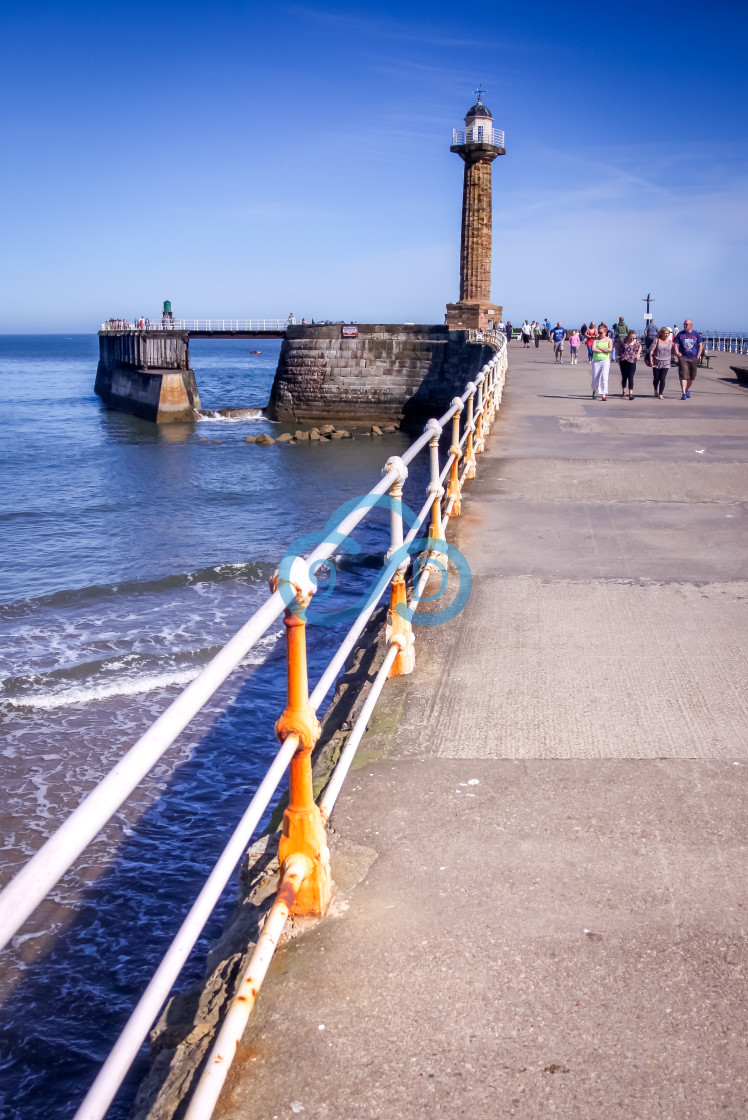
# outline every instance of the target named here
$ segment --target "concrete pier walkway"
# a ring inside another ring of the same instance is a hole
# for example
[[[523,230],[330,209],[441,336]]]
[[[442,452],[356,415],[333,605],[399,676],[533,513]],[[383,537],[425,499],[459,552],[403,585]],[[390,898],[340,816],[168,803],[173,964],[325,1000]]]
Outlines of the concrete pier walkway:
[[[691,401],[682,402],[674,370],[663,402],[652,398],[650,372],[640,367],[635,402],[618,399],[615,366],[607,403],[590,400],[588,365],[555,367],[548,343],[526,352],[512,342],[506,395],[453,538],[469,559],[475,582],[467,608],[452,623],[419,631],[417,671],[389,684],[333,816],[333,858],[367,868],[357,886],[341,891],[332,916],[278,952],[215,1115],[234,1120],[274,1120],[299,1115],[327,1120],[428,1117],[573,1117],[577,1120],[741,1118],[748,1116],[747,933],[748,919],[748,623],[748,391],[736,385],[726,356],[698,376]]]

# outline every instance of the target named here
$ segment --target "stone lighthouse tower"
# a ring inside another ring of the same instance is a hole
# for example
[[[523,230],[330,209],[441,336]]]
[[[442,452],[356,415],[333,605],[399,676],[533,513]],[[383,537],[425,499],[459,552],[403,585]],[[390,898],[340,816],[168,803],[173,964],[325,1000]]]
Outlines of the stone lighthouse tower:
[[[492,210],[491,191],[491,163],[497,156],[505,154],[504,133],[494,129],[491,112],[482,102],[482,91],[478,90],[478,102],[470,108],[465,118],[465,131],[453,129],[451,151],[457,153],[464,162],[464,174],[460,264],[460,294],[458,303],[447,304],[446,322],[450,329],[488,328],[502,317],[502,308],[491,301]]]

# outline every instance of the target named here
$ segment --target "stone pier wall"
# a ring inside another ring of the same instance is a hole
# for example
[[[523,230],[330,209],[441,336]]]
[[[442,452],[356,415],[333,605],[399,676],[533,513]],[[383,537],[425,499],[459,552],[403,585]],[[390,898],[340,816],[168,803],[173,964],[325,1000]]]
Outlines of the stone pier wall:
[[[494,352],[487,345],[468,341],[468,332],[439,325],[358,325],[356,337],[343,337],[341,324],[320,326],[289,326],[284,340],[266,414],[273,420],[298,422],[341,421],[353,423],[406,423],[444,412],[455,395],[463,393],[466,382],[475,377]],[[194,374],[189,367],[189,331],[103,331],[99,333],[100,355],[94,389],[108,407],[160,423],[192,421],[201,404]]]
[[[189,367],[189,336],[187,332],[102,331],[99,335],[100,353],[94,390],[109,408],[133,414],[158,423],[187,422],[193,420],[195,410],[201,407],[193,371]]]
[[[455,395],[463,393],[466,382],[473,378],[494,353],[487,345],[469,342],[466,331],[449,331],[446,326],[359,324],[357,338],[343,338],[340,325],[289,327],[282,348],[267,414],[274,420],[308,422],[333,419],[354,423],[415,421],[445,410]]]

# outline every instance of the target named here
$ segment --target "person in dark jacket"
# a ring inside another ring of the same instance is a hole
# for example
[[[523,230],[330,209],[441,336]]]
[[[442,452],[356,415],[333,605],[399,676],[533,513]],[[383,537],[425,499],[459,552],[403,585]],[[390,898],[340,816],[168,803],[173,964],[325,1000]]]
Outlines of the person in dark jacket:
[[[648,321],[644,334],[644,351],[646,364],[651,365],[650,358],[650,352],[656,341],[658,336],[658,329],[652,320]]]

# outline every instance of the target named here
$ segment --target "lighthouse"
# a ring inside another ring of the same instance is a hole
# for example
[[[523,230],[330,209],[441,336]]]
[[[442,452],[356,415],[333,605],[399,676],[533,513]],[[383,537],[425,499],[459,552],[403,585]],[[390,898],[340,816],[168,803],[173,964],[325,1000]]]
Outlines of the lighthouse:
[[[464,130],[453,129],[450,151],[459,155],[464,163],[460,266],[460,294],[458,303],[447,304],[446,322],[450,329],[489,329],[502,317],[502,308],[491,300],[492,205],[491,194],[491,164],[496,157],[505,154],[504,133],[494,128],[492,114],[482,101],[483,90],[478,89],[476,103],[467,111]]]

